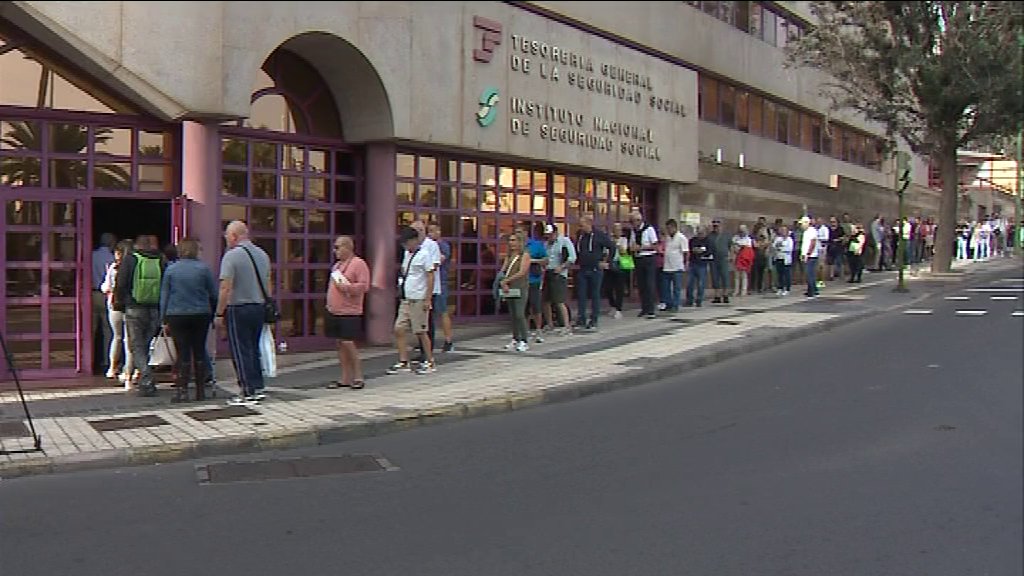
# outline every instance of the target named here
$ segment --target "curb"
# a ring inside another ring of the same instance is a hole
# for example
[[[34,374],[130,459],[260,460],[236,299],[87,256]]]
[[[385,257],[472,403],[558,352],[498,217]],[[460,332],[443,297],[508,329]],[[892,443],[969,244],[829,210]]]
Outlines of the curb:
[[[518,411],[543,405],[567,402],[593,395],[641,386],[678,374],[710,366],[735,357],[753,345],[763,350],[903,308],[932,297],[960,289],[960,281],[953,286],[935,291],[922,292],[905,302],[881,308],[849,313],[816,323],[813,332],[805,328],[785,328],[768,335],[729,340],[704,351],[689,351],[657,360],[628,374],[588,380],[581,383],[564,385],[416,411],[410,411],[376,419],[351,418],[338,419],[338,423],[264,434],[245,434],[205,440],[99,451],[0,464],[0,480],[42,474],[75,472],[131,466],[150,465],[258,452],[314,447],[399,432],[421,426],[439,424]],[[959,280],[971,284],[980,277],[964,275]]]

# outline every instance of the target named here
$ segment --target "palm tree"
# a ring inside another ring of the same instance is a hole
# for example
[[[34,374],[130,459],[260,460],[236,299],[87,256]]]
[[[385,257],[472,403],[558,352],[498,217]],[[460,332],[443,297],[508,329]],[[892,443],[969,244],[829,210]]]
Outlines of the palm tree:
[[[86,151],[88,144],[88,131],[84,125],[54,123],[49,125],[51,149],[55,152],[77,154]],[[39,186],[41,177],[40,159],[31,157],[11,157],[0,160],[0,175],[4,176],[8,185],[16,183],[21,186]],[[11,123],[7,133],[0,136],[4,144],[11,149],[38,152],[42,151],[42,128],[45,124],[38,122],[20,121]],[[51,166],[49,186],[59,188],[87,188],[87,163],[83,160],[65,160]],[[93,184],[100,189],[130,189],[130,172],[117,165],[96,163]],[[112,136],[110,129],[96,129],[95,140],[98,145],[108,142]]]

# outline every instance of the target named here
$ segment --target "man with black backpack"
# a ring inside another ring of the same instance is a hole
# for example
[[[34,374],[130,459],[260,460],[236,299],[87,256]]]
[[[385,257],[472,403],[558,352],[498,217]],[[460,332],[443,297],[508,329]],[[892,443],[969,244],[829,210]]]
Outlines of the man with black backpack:
[[[133,351],[135,368],[141,373],[137,386],[141,396],[156,396],[156,387],[149,364],[151,340],[159,333],[161,326],[159,308],[162,277],[166,264],[163,255],[158,249],[151,236],[140,236],[136,242],[134,251],[125,255],[118,270],[115,282],[115,309],[122,308],[125,316],[129,342]]]

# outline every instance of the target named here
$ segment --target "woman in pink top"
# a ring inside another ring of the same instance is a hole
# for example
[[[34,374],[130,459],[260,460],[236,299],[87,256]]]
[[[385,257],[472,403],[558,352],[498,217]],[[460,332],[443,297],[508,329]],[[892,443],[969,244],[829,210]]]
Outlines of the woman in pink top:
[[[327,336],[338,340],[338,353],[342,371],[342,379],[329,384],[327,388],[337,388],[346,387],[354,389],[362,389],[365,385],[363,378],[361,363],[355,341],[362,338],[363,328],[364,298],[369,288],[370,276],[368,267],[364,260],[355,255],[353,240],[347,236],[340,236],[335,240],[334,250],[337,261],[333,266],[327,289],[326,304],[328,315],[325,321],[325,331]]]

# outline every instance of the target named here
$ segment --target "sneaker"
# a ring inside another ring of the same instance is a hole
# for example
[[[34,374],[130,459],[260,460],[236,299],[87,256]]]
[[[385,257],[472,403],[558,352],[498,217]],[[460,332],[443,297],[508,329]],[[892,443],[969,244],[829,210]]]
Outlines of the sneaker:
[[[558,335],[561,336],[565,337],[570,336],[573,334],[572,330],[569,328],[563,328],[558,331]]]
[[[409,362],[398,362],[387,369],[386,374],[390,375],[394,375],[402,373],[411,373],[412,369]]]
[[[647,315],[646,314],[646,319],[655,319],[657,318],[656,314],[652,313],[651,313]]]
[[[513,351],[517,348],[518,341],[514,340],[512,340],[512,341],[504,346],[504,350],[509,351]]]
[[[720,297],[716,297],[712,299],[712,304],[718,304],[722,303],[722,299]]]
[[[724,296],[726,297],[723,297],[723,303],[725,304],[729,304],[730,302],[730,300],[728,296]]]
[[[105,373],[105,377],[108,379],[115,379],[117,376],[117,374],[112,368]]]
[[[667,305],[663,303],[659,303],[658,306],[658,310],[660,311],[664,311],[667,309]]]
[[[613,316],[614,319],[621,319],[622,317],[622,312],[618,310],[615,310]]]
[[[788,296],[790,292],[788,290],[785,290],[781,291],[781,296],[786,297],[784,296]]]
[[[446,341],[443,346],[442,351],[446,353],[449,353],[454,351],[454,347],[452,342],[448,341]]]
[[[225,403],[229,406],[250,406],[256,403],[247,396],[234,396]]]
[[[253,395],[249,396],[256,401],[264,401],[267,397],[266,391],[262,389],[257,391]]]
[[[539,344],[544,343],[544,339],[540,333],[536,333],[535,335],[534,333],[533,339],[534,343]]]
[[[519,353],[524,353],[528,351],[529,347],[528,343],[524,341],[520,341],[516,346],[515,351]]]
[[[434,363],[428,361],[420,364],[415,373],[419,375],[424,375],[436,372],[436,367]]]

